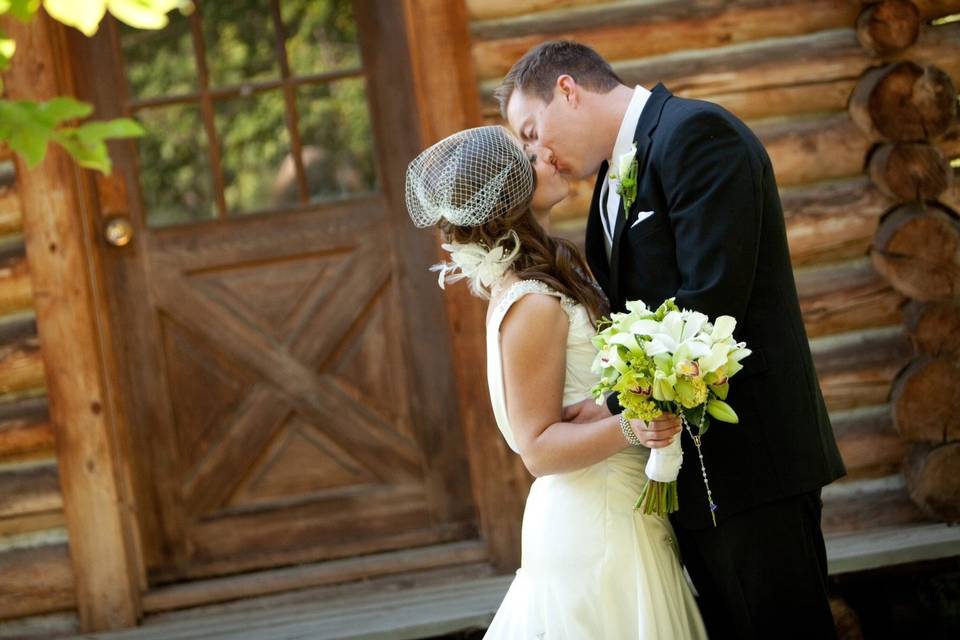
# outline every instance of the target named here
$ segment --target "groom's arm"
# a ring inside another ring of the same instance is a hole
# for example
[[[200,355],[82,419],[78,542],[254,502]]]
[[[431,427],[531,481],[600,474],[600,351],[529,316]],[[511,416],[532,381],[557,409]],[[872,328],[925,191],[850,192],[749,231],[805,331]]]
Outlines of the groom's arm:
[[[662,184],[669,208],[668,213],[676,241],[676,255],[682,283],[675,295],[678,306],[699,311],[713,318],[719,315],[731,315],[739,321],[743,320],[756,271],[762,212],[762,165],[753,144],[719,114],[705,110],[690,116],[677,125],[665,142],[660,166]]]

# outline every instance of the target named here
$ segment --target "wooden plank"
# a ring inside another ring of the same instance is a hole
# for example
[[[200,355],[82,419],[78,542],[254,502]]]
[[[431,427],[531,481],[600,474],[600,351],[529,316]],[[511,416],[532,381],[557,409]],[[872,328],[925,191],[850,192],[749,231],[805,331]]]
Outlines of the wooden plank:
[[[202,621],[211,617],[237,612],[250,612],[254,610],[274,610],[302,605],[312,605],[373,596],[386,593],[397,593],[406,589],[440,585],[449,585],[497,575],[489,562],[476,562],[466,564],[416,570],[381,576],[371,576],[343,583],[339,582],[249,597],[217,603],[146,614],[141,623],[148,626],[168,622]]]
[[[36,334],[36,326],[34,318],[30,316],[23,316],[0,324],[0,394],[5,394],[44,389],[45,383],[44,367],[42,361],[39,340]]]
[[[62,500],[58,484],[57,466],[55,461],[40,462],[0,467],[0,517],[4,517],[58,510],[62,508]]]
[[[79,629],[79,620],[74,612],[57,612],[30,616],[4,621],[0,629],[0,640],[17,640],[59,637],[77,633]]]
[[[0,518],[0,536],[9,536],[43,531],[55,528],[63,528],[67,522],[61,508],[48,511],[20,514]]]
[[[157,640],[186,640],[192,638],[292,639],[297,638],[330,639],[391,638],[421,638],[471,628],[482,628],[488,625],[512,580],[512,576],[495,576],[456,583],[405,589],[397,593],[383,592],[361,596],[273,609],[236,612],[194,620],[186,620],[146,626],[140,629],[117,633],[90,635],[86,638]]]
[[[882,404],[887,402],[892,382],[899,371],[909,362],[913,355],[913,348],[901,325],[887,328],[870,329],[812,339],[810,343],[812,354],[825,401],[830,411]]]
[[[476,368],[485,364],[485,303],[469,294],[466,287],[451,287],[446,291],[445,299],[455,370],[460,418],[465,435],[470,465],[469,472],[474,498],[480,517],[481,536],[489,543],[492,561],[502,570],[514,569],[519,563],[521,516],[530,478],[518,457],[509,450],[498,433],[486,393],[476,393],[476,382],[484,376]],[[406,3],[408,37],[418,110],[421,115],[421,146],[426,146],[451,133],[480,123],[474,76],[467,45],[466,19],[462,2],[449,2],[442,0],[411,0]]]
[[[795,275],[802,313],[808,336],[815,337],[855,330],[894,325],[901,321],[900,310],[905,300],[873,267],[867,257],[850,261],[796,270]]]
[[[21,230],[22,226],[22,213],[20,200],[15,188],[11,185],[0,185],[0,234],[6,234],[15,233]]]
[[[847,478],[854,479],[888,476],[899,471],[908,447],[895,429],[889,405],[878,405],[831,413],[830,419],[839,449],[847,470]]]
[[[46,397],[34,397],[12,402],[0,404],[0,462],[7,462],[25,458],[42,457],[53,457],[55,444],[53,430],[50,423]]]
[[[751,122],[751,127],[766,148],[776,173],[777,183],[781,187],[856,176],[863,172],[867,154],[871,146],[870,142],[845,112],[817,117]]]
[[[893,201],[878,190],[867,177],[849,179],[781,189],[781,196],[792,262],[796,266],[866,256],[881,216],[894,205]]]
[[[804,34],[853,25],[860,9],[853,3],[837,2],[833,0],[734,0],[725,2],[662,0],[654,3],[611,3],[473,24],[470,33],[475,38],[474,55],[478,78],[499,78],[529,49],[548,38],[574,39],[592,47],[609,61],[656,56],[673,52],[721,47],[732,44]]]
[[[443,565],[467,564],[485,559],[484,544],[476,542],[458,542],[449,544],[349,558],[327,562],[181,584],[151,590],[144,597],[144,611],[152,613],[171,610],[333,583],[365,579],[375,574],[380,575],[400,574]]]
[[[835,575],[929,560],[960,556],[960,527],[938,523],[886,528],[838,536],[833,536],[826,539],[829,573]]]
[[[32,308],[33,293],[27,260],[21,246],[20,251],[5,251],[3,256],[0,260],[0,314],[6,314],[24,311]]]
[[[16,536],[13,540],[5,540],[0,548],[0,575],[4,576],[0,583],[0,620],[68,609],[75,606],[74,583],[68,550],[61,534]]]
[[[105,381],[114,378],[104,361],[103,328],[93,286],[90,229],[85,228],[78,213],[77,168],[64,152],[53,145],[42,164],[32,171],[17,159],[17,187],[23,207],[26,246],[44,362],[57,363],[47,370],[52,421],[58,435],[58,461],[76,590],[76,603],[83,630],[128,627],[136,622],[138,611],[138,580],[121,506],[122,491],[116,483],[123,476],[115,466],[113,436],[113,400]],[[42,14],[27,25],[11,20],[5,26],[20,48],[7,73],[5,86],[11,99],[41,99],[75,93],[63,68],[69,58],[65,41],[65,29]]]
[[[898,473],[880,478],[854,479],[836,482],[824,488],[822,492],[823,507],[822,518],[822,529],[827,536],[856,531],[864,531],[886,527],[899,526],[929,521],[909,498],[902,474]]]
[[[594,4],[598,0],[466,0],[465,4],[471,21],[489,19],[507,16],[527,14],[549,9],[557,9],[563,7],[573,7],[585,4]]]
[[[880,218],[894,203],[877,189],[867,177],[860,177],[782,188],[781,195],[792,262],[798,267],[865,256],[871,244]],[[571,182],[571,194],[551,211],[551,222],[554,231],[581,244],[593,185],[593,179]]]
[[[661,81],[676,95],[715,101],[744,119],[756,119],[782,115],[796,115],[843,109],[858,77],[879,61],[861,48],[851,27],[797,36],[742,43],[717,49],[695,49],[647,58],[634,58],[612,62],[613,68],[628,85],[638,84],[650,87]],[[937,64],[960,85],[960,22],[936,27],[924,27],[915,45],[895,55],[891,59],[909,59],[921,64]],[[492,94],[500,78],[480,82],[480,90],[484,114],[497,116],[498,108]]]

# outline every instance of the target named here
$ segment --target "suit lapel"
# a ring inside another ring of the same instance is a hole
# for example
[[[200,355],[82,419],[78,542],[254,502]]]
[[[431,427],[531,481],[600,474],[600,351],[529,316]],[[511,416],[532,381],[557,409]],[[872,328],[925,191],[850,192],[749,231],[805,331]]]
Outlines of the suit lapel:
[[[610,266],[606,254],[603,221],[601,217],[603,213],[600,203],[600,197],[604,180],[608,169],[608,162],[603,162],[600,167],[596,181],[587,222],[585,242],[585,251],[588,264],[597,282],[609,298],[610,292]]]
[[[640,184],[646,168],[646,161],[651,142],[650,136],[659,122],[664,105],[672,94],[659,82],[652,91],[642,111],[635,131],[634,140],[637,150],[635,156],[638,162],[637,183],[637,197],[633,200],[629,211],[624,212],[623,198],[621,198],[613,240],[609,266],[610,282],[608,297],[614,310],[620,307],[619,290],[622,283],[620,261],[620,247],[627,225],[636,215],[642,195]]]

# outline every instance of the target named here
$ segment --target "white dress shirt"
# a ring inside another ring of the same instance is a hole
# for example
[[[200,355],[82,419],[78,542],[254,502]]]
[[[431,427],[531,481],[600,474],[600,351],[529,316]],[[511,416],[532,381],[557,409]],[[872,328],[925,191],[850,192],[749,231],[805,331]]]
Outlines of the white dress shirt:
[[[619,158],[630,150],[641,114],[651,92],[641,86],[637,85],[622,121],[615,144],[612,157],[608,160],[609,166],[601,190],[600,202],[606,204],[605,210],[600,211],[604,216],[605,243],[608,260],[611,254],[613,238],[621,198],[616,189],[617,180],[608,178],[611,169],[616,171]]]

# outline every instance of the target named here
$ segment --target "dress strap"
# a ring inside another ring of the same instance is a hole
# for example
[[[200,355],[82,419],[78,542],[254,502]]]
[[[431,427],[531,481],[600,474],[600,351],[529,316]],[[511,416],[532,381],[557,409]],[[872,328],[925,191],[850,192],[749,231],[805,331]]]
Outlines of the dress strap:
[[[566,295],[557,291],[545,283],[538,280],[529,279],[515,282],[506,290],[498,301],[495,310],[491,317],[491,323],[497,328],[511,306],[524,295],[531,293],[549,295],[559,298],[563,310],[568,316],[572,316],[575,310],[576,303]]]

